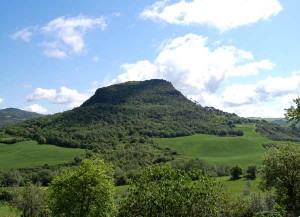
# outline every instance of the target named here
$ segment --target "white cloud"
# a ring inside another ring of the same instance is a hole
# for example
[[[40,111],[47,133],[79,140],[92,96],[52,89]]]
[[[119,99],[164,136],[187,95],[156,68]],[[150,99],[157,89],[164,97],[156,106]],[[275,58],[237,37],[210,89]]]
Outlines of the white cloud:
[[[98,56],[94,56],[92,59],[93,62],[98,63],[99,61],[99,57]]]
[[[47,109],[38,104],[33,104],[22,108],[23,110],[31,112],[35,112],[41,114],[47,114],[48,110],[47,112]]]
[[[226,105],[233,107],[236,106],[252,103],[255,101],[256,101],[257,95],[256,90],[256,86],[251,84],[233,84],[235,85],[227,86],[225,89],[221,97],[220,101]]]
[[[70,17],[64,16],[56,18],[45,25],[38,27],[36,26],[32,28],[30,27],[20,30],[11,35],[11,39],[15,40],[20,39],[24,41],[29,42],[33,34],[37,34],[42,35],[42,43],[38,43],[44,48],[43,54],[47,57],[62,59],[72,55],[78,55],[82,54],[85,49],[86,45],[85,41],[85,37],[88,31],[95,29],[101,29],[103,32],[107,26],[106,22],[106,18],[102,16],[94,18],[88,16],[78,15],[80,16]]]
[[[46,44],[50,44],[53,46],[46,46],[45,55],[49,57],[57,57],[59,58],[64,57],[68,54],[81,54],[85,47],[84,37],[87,31],[88,30],[96,28],[100,28],[101,30],[105,29],[107,25],[104,17],[93,18],[86,16],[81,15],[76,17],[60,17],[53,20],[43,27],[42,26],[42,30],[45,34],[54,38],[52,42],[46,42]]]
[[[59,59],[63,59],[67,57],[67,56],[66,52],[59,49],[60,48],[56,48],[54,49],[48,49],[44,50],[43,54],[47,57],[55,58]]]
[[[65,87],[61,87],[60,90],[60,92],[58,92],[54,102],[58,104],[65,104],[72,108],[75,107],[79,106],[85,101],[89,98],[89,96],[85,94],[79,94],[77,90],[69,89]]]
[[[159,78],[168,80],[172,82],[174,86],[185,94],[199,100],[204,93],[215,93],[223,81],[231,77],[247,76],[251,75],[258,74],[260,70],[271,70],[274,64],[269,60],[255,61],[251,52],[242,50],[232,46],[221,46],[214,49],[210,49],[207,44],[207,38],[193,34],[188,34],[184,36],[176,38],[165,43],[157,57],[153,62],[146,60],[139,61],[132,64],[124,64],[122,67],[123,73],[113,79],[111,83],[118,83],[133,80],[143,80],[155,78]]]
[[[240,115],[248,117],[252,116],[269,117],[283,117],[284,113],[284,108],[289,108],[293,103],[293,99],[298,97],[300,86],[300,75],[293,73],[293,75],[289,77],[272,77],[270,76],[253,84],[238,84],[227,86],[221,96],[216,96],[220,106],[219,108],[221,108],[227,111],[234,112]]]
[[[32,101],[42,99],[52,100],[56,97],[56,93],[57,94],[55,89],[50,89],[36,88],[34,92],[35,93],[33,93],[26,97],[28,101]]]
[[[4,99],[0,97],[0,102],[1,104],[4,100]]]
[[[49,89],[37,88],[33,93],[28,96],[27,97],[27,101],[33,101],[40,100],[44,99],[50,102],[50,103],[57,104],[67,105],[68,107],[72,108],[80,106],[83,102],[89,98],[89,95],[85,94],[78,93],[78,91],[73,89],[70,89],[66,87],[61,87],[59,91],[57,91],[54,89]]]
[[[47,43],[49,42],[44,42],[41,44],[44,48],[43,54],[47,57],[55,58],[59,59],[63,59],[67,57],[68,56],[66,52],[60,48],[60,46],[58,42]]]
[[[268,102],[284,97],[292,95],[292,96],[296,96],[300,88],[300,75],[294,75],[285,78],[279,77],[272,77],[270,76],[263,80],[261,80],[254,84],[244,84],[227,86],[222,94],[221,101],[225,104],[229,106],[235,106],[249,104],[257,103]]]
[[[276,15],[283,9],[278,0],[225,0],[184,0],[174,3],[168,0],[164,0],[162,1],[158,1],[152,5],[144,9],[140,16],[145,19],[149,19],[166,22],[172,24],[189,25],[193,24],[213,26],[221,31],[225,31],[242,26],[252,24],[257,22],[260,20],[266,20]]]
[[[179,90],[190,99],[197,100],[202,106],[212,106],[225,111],[236,113],[243,116],[264,116],[283,117],[284,112],[284,108],[288,108],[292,103],[292,99],[296,97],[300,88],[300,75],[297,71],[288,77],[283,77],[269,76],[256,82],[250,83],[245,83],[245,76],[251,77],[261,75],[261,71],[269,71],[273,69],[275,65],[272,61],[266,59],[257,61],[252,53],[233,46],[222,46],[210,48],[207,43],[207,39],[199,35],[191,34],[190,34],[170,40],[164,44],[154,61],[145,60],[141,60],[134,63],[128,63],[121,66],[123,72],[114,79],[105,84],[111,84],[129,81],[137,81],[158,78],[170,81]]]
[[[29,42],[30,41],[33,34],[28,28],[25,28],[16,32],[12,35],[11,34],[11,39],[16,40],[20,39],[26,42]]]

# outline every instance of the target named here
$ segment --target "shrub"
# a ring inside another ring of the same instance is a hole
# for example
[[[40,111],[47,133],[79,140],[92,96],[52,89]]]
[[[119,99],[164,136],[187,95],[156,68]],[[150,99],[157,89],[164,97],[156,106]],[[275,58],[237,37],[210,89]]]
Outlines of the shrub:
[[[243,171],[242,168],[237,165],[233,167],[230,169],[231,178],[232,180],[236,180],[239,179],[242,174]]]

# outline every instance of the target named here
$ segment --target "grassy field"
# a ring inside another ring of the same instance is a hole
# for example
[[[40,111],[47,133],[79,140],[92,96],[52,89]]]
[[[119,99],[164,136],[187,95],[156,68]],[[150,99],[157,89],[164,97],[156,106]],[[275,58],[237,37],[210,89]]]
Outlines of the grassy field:
[[[10,169],[15,168],[21,168],[39,166],[46,164],[52,165],[57,164],[64,163],[72,160],[76,156],[82,155],[85,151],[81,149],[64,148],[51,145],[39,145],[34,141],[27,141],[9,145],[0,143],[0,170]]]
[[[218,177],[217,179],[224,187],[225,191],[227,194],[229,198],[229,200],[234,201],[239,199],[240,198],[245,196],[246,189],[248,189],[248,195],[259,192],[259,185],[260,179],[258,178],[253,180],[249,180],[249,182],[247,179],[243,178],[236,180],[232,181],[229,176],[224,176],[226,177]]]
[[[265,150],[262,146],[262,144],[269,143],[275,143],[255,132],[255,126],[252,124],[245,124],[243,125],[238,125],[236,130],[241,130],[244,132],[244,136],[240,137],[222,137],[210,135],[199,134],[191,136],[184,137],[170,138],[160,138],[155,140],[163,147],[168,147],[176,150],[184,156],[193,158],[197,157],[203,159],[208,163],[215,164],[223,164],[232,166],[237,164],[245,167],[250,164],[261,164],[262,155],[264,154]]]

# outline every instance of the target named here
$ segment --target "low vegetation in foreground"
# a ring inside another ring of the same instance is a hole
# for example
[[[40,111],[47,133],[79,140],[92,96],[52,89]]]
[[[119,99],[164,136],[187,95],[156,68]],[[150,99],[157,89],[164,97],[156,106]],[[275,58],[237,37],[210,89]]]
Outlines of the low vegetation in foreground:
[[[194,170],[187,172],[173,168],[165,163],[143,168],[138,175],[134,178],[125,198],[120,200],[117,204],[113,202],[114,188],[112,166],[97,158],[86,159],[77,167],[67,169],[53,179],[48,190],[49,197],[46,196],[45,191],[36,186],[29,184],[22,188],[16,188],[12,193],[2,188],[1,197],[6,198],[8,203],[21,211],[23,217],[48,216],[147,216],[218,216],[222,217],[267,216],[295,216],[299,206],[298,196],[300,191],[299,181],[300,177],[299,156],[300,150],[299,146],[291,145],[279,145],[268,150],[263,159],[261,175],[261,189],[266,192],[250,192],[251,184],[247,184],[243,194],[249,197],[241,197],[235,201],[230,200],[227,195],[226,187],[215,179],[205,174],[200,170]],[[285,184],[287,180],[294,180],[291,186]],[[284,166],[288,170],[281,170]]]

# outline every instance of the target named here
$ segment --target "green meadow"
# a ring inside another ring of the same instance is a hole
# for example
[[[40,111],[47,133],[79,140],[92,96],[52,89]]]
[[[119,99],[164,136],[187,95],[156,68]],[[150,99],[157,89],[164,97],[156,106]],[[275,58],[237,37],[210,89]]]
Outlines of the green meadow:
[[[24,141],[26,142],[21,142],[14,144],[8,144],[10,145],[0,143],[0,170],[10,169],[15,168],[22,168],[40,166],[46,164],[52,165],[64,163],[72,160],[76,156],[82,155],[85,151],[81,149],[63,148],[52,145],[46,144],[40,145],[36,143],[38,142],[32,141]]]
[[[251,194],[260,192],[259,191],[259,187],[260,179],[259,177],[253,180],[249,180],[245,178],[241,178],[237,180],[230,180],[230,178],[229,176],[225,176],[223,177],[218,177],[216,178],[223,186],[227,195],[228,195],[229,200],[232,201],[238,200],[240,198],[249,196]],[[245,193],[248,191],[248,194]]]
[[[255,132],[255,128],[254,124],[244,124],[242,125],[237,125],[236,130],[240,130],[244,132],[244,135],[240,137],[222,137],[211,135],[198,134],[196,135],[183,137],[171,138],[159,138],[155,141],[161,145],[159,146],[166,148],[166,147],[177,150],[181,154],[186,157],[195,158],[195,157],[200,158],[204,160],[209,164],[215,164],[219,165],[221,164],[228,165],[232,166],[237,164],[243,167],[245,167],[250,164],[261,164],[263,153],[264,155],[265,150],[262,145],[268,143],[276,143],[268,139]]]

